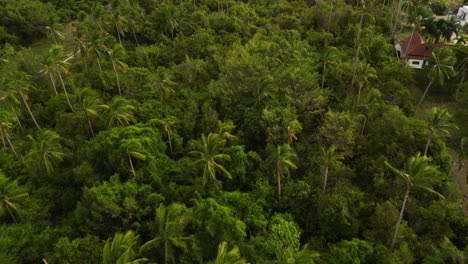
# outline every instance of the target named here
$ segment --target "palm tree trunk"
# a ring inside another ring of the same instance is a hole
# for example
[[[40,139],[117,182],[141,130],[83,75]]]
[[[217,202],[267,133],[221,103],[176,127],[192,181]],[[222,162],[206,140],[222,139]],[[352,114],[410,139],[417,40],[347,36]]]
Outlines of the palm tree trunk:
[[[112,60],[112,63],[113,67],[116,77],[117,84],[120,97],[121,96],[122,96],[120,84],[120,82],[117,69],[116,65],[114,60]]]
[[[363,136],[365,129],[367,121],[367,117],[365,114],[364,119],[361,131],[361,136]]]
[[[170,128],[168,127],[165,129],[167,134],[169,146],[171,155],[171,157],[173,153],[172,144],[171,137]]]
[[[434,78],[432,78],[430,82],[426,88],[420,100],[416,106],[415,109],[415,113],[416,111],[422,103],[425,98],[425,97],[431,86],[433,82]]]
[[[327,183],[328,173],[329,168],[328,163],[325,168],[324,176],[323,191],[322,193],[325,194],[326,190]]]
[[[96,55],[97,61],[100,72],[102,72],[102,69],[99,57],[96,53]]]
[[[322,79],[321,86],[321,90],[325,89],[324,88],[324,86],[326,71],[326,66],[327,62],[325,60],[323,67]]]
[[[57,71],[59,75],[59,78],[61,82],[63,89],[64,90],[67,101],[68,104],[72,112],[74,112],[74,110],[70,101],[67,90],[66,89],[62,76],[58,67],[57,65]]]
[[[7,209],[15,224],[16,223],[17,223],[16,219],[13,214],[8,204],[5,205],[5,206]]]
[[[431,143],[431,139],[433,135],[432,131],[431,131],[428,136],[427,142],[425,148],[424,152],[424,156],[427,156],[427,152],[430,144]]]
[[[4,135],[3,128],[0,124],[0,134],[2,141],[4,149],[5,148],[6,148],[5,136]]]
[[[357,98],[356,105],[357,106],[359,105],[360,101],[361,93],[363,84],[362,86],[362,81],[359,85]]]
[[[278,202],[280,208],[281,206],[280,207],[281,203],[281,172],[281,161],[278,160],[277,163],[277,176],[278,198]]]
[[[87,113],[86,109],[84,110],[88,125],[89,125],[90,130],[92,137],[94,137],[94,133],[91,122],[90,121],[89,117]]]
[[[12,151],[16,157],[18,160],[19,158],[13,144],[12,143],[9,136],[8,135],[7,133],[5,136],[7,141],[9,144]]]
[[[131,166],[132,174],[133,172],[134,177],[136,177],[136,173],[133,165],[133,163],[130,155],[127,150],[128,159],[129,157],[129,162]]]
[[[137,45],[138,46],[139,46],[139,42],[137,38],[134,25],[132,23],[132,30],[133,36]]]
[[[406,205],[409,194],[411,188],[409,183],[408,183],[403,203],[399,216],[398,220],[396,224],[394,233],[391,245],[391,250],[393,250],[396,240],[399,230],[405,207]]]
[[[34,116],[29,106],[23,93],[21,89],[19,91],[23,101],[32,119],[34,123],[38,129],[41,129]]]
[[[53,90],[54,88],[55,95],[58,95],[58,92],[56,88],[55,79],[53,77],[52,72],[49,72],[49,76],[52,84]]]
[[[17,122],[19,126],[23,131],[24,129],[20,120],[17,115],[15,110],[13,109],[15,108],[11,108],[11,110],[14,115],[15,119]]]
[[[123,47],[123,45],[121,39],[120,33],[118,27],[117,22],[115,22],[115,25],[118,37],[119,42],[122,47]]]

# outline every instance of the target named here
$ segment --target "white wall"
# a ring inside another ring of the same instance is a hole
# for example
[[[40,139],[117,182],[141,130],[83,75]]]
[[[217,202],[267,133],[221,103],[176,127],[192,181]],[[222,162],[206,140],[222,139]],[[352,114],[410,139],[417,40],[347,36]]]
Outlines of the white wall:
[[[408,65],[413,68],[420,69],[422,69],[424,65],[424,60],[418,60],[412,59],[408,59],[407,61],[407,65]]]

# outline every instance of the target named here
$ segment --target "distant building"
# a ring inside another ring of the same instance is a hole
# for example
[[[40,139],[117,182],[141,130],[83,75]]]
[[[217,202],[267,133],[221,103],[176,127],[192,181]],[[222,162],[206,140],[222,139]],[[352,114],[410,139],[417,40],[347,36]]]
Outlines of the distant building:
[[[395,45],[397,55],[400,60],[406,60],[407,65],[413,68],[417,69],[421,69],[424,67],[425,63],[428,58],[432,53],[435,48],[441,47],[447,45],[444,43],[435,43],[429,48],[426,40],[417,32],[415,32],[409,37],[403,40],[398,44]]]
[[[468,23],[468,6],[464,6],[459,8],[456,18],[462,26],[463,26]]]

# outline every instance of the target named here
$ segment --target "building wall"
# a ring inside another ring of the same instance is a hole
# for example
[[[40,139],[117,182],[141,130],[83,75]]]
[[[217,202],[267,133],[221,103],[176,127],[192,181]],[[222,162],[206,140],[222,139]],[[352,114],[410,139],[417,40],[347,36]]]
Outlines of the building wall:
[[[407,65],[408,65],[413,68],[418,69],[422,69],[424,65],[424,60],[418,60],[412,59],[408,59],[407,61]]]

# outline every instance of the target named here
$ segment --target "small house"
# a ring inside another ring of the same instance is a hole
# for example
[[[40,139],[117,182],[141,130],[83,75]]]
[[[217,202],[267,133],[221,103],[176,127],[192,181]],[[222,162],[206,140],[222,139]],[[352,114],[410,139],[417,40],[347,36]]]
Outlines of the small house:
[[[464,6],[462,7],[459,8],[456,18],[458,22],[459,20],[460,25],[463,26],[468,23],[468,6]]]
[[[429,47],[427,42],[418,32],[414,32],[413,34],[405,39],[403,39],[400,43],[395,45],[395,47],[398,59],[402,60],[406,60],[406,64],[411,67],[417,69],[422,69],[424,66],[429,56],[431,56],[432,52],[435,48],[441,47],[447,45],[444,43],[435,43]]]

